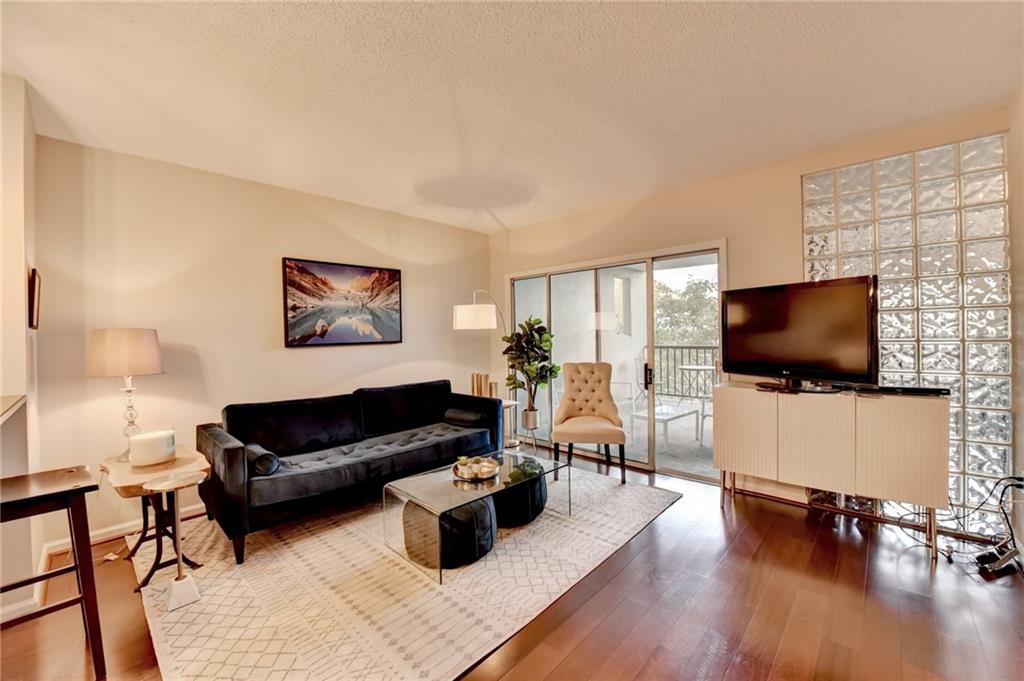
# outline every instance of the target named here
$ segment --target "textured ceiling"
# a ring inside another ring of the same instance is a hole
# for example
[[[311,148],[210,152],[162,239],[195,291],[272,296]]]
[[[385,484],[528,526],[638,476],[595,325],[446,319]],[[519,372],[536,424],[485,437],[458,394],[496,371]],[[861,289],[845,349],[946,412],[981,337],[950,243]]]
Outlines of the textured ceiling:
[[[16,4],[3,4],[3,69],[29,80],[38,130],[42,134],[286,187],[483,231],[529,224],[652,192],[671,185],[771,162],[857,135],[1003,101],[1022,79],[1022,4],[741,4],[737,3],[639,4]]]

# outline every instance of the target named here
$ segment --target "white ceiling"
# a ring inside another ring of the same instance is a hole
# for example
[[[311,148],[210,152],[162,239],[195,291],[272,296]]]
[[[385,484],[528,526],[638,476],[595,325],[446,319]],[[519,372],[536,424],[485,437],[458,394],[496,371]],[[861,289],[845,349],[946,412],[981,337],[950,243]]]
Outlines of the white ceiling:
[[[858,135],[1003,101],[1022,80],[1022,4],[737,4],[226,4],[3,4],[3,68],[28,80],[39,133],[485,231],[520,226],[647,194],[670,185],[769,163]]]

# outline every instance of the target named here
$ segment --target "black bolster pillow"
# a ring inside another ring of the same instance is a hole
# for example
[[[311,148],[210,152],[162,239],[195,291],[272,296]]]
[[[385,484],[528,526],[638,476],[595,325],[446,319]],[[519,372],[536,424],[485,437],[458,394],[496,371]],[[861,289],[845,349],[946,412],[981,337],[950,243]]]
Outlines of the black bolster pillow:
[[[281,465],[278,456],[267,450],[261,446],[255,443],[246,445],[246,456],[250,474],[256,476],[267,476],[272,475],[278,471]]]
[[[457,426],[466,427],[486,427],[486,416],[478,412],[470,411],[462,409],[452,408],[445,411],[444,419],[446,423]]]

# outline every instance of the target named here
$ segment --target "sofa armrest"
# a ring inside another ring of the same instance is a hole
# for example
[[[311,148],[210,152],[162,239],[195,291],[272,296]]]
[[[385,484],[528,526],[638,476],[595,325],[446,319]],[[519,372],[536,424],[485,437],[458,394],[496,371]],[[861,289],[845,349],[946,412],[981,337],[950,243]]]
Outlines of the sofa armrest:
[[[481,427],[488,429],[492,446],[497,450],[501,450],[504,446],[503,435],[503,410],[502,401],[494,398],[476,396],[452,392],[449,406],[451,408],[475,413],[481,416]]]
[[[226,432],[219,423],[197,425],[197,449],[206,457],[212,468],[211,475],[212,493],[215,497],[213,512],[225,530],[239,531],[243,533],[247,531],[248,505],[248,466],[246,449],[243,443]]]

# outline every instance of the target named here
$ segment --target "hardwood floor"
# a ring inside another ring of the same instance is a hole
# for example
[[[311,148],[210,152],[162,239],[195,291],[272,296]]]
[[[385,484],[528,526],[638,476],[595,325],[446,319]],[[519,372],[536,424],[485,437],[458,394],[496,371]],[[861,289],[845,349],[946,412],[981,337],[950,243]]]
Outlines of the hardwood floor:
[[[956,680],[1019,681],[1024,679],[1024,580],[1013,574],[993,580],[984,579],[965,557],[931,566],[926,549],[892,526],[740,495],[720,510],[717,488],[658,476],[656,484],[680,490],[685,497],[512,638],[462,677],[467,681],[596,681],[721,679],[730,680]],[[640,483],[648,478],[633,473],[629,482]]]
[[[682,492],[684,497],[529,624],[462,677],[468,681],[596,681],[721,679],[726,680],[938,680],[1019,681],[1024,679],[1024,580],[1013,575],[986,582],[963,558],[931,567],[926,551],[894,527],[741,495],[720,510],[717,487],[630,471],[630,484],[655,484]],[[130,565],[126,561],[101,562],[102,555],[124,544],[108,543],[94,547],[107,664],[110,679],[157,679],[159,673]],[[5,680],[91,679],[79,613],[69,609],[2,633],[2,675]],[[72,590],[72,582],[64,578],[49,590],[51,601]],[[579,460],[575,465],[604,472],[604,465]]]
[[[93,554],[97,592],[108,679],[157,680],[161,678],[143,610],[141,597],[133,591],[136,581],[130,562],[122,560],[104,561],[103,555],[125,549],[124,541],[120,539],[93,545]],[[81,614],[78,608],[69,608],[3,631],[0,635],[0,676],[5,681],[64,681],[93,679],[92,667],[86,644]],[[73,574],[49,580],[46,590],[46,602],[54,602],[73,595],[77,590]],[[51,567],[59,567],[71,563],[67,553],[52,559]]]

